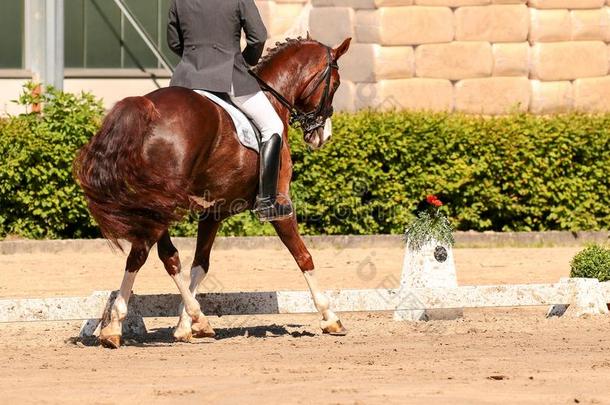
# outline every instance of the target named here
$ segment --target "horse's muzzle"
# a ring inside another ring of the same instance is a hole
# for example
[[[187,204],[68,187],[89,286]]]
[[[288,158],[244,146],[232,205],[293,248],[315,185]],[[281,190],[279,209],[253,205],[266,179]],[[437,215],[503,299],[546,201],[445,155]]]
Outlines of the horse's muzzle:
[[[331,138],[332,134],[332,125],[331,120],[329,117],[325,122],[324,126],[321,126],[308,133],[305,133],[304,138],[305,142],[313,149],[318,149],[322,146]]]

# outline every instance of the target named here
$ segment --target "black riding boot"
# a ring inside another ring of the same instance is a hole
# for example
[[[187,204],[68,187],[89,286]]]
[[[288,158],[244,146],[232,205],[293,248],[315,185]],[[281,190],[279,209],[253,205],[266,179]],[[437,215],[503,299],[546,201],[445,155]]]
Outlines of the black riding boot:
[[[280,156],[282,144],[282,140],[281,136],[274,133],[268,141],[261,143],[260,154],[259,193],[254,210],[260,221],[273,221],[289,217],[293,215],[293,209],[291,204],[282,204],[277,201],[277,192],[280,163]]]

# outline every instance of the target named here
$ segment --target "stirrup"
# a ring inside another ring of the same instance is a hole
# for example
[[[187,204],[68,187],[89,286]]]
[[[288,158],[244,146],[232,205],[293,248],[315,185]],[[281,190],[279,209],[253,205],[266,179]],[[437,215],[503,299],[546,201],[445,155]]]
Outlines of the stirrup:
[[[282,204],[276,199],[268,197],[261,198],[257,197],[254,209],[253,210],[260,222],[269,222],[276,221],[292,217],[294,214],[294,210],[292,204],[289,199],[286,199],[288,204]]]

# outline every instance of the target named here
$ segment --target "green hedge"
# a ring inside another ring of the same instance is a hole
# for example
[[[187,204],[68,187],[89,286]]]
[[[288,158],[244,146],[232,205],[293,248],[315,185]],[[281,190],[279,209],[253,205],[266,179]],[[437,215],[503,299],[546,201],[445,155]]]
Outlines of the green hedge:
[[[72,178],[72,164],[76,151],[97,131],[103,114],[102,104],[89,94],[74,95],[50,89],[47,93],[37,96],[31,96],[33,87],[30,83],[24,91],[18,102],[25,107],[36,102],[44,102],[43,114],[32,113],[0,119],[0,237],[14,235],[32,238],[76,238],[96,236],[100,234],[87,212],[82,193]]]
[[[429,194],[441,195],[452,223],[456,229],[486,231],[590,230],[607,228],[610,221],[610,114],[593,116],[577,114],[543,117],[521,114],[495,118],[484,118],[458,114],[404,113],[381,113],[364,112],[354,115],[338,115],[334,121],[334,138],[328,146],[315,153],[309,153],[298,142],[292,152],[295,161],[294,190],[300,201],[299,212],[308,219],[303,226],[308,233],[401,233],[412,214],[415,203]],[[340,220],[340,216],[347,216],[351,220]]]
[[[338,114],[333,118],[334,134],[330,143],[318,151],[308,151],[298,131],[290,130],[294,169],[292,193],[303,232],[309,234],[355,234],[402,233],[417,203],[428,194],[438,194],[446,204],[445,209],[454,227],[459,230],[527,231],[532,230],[594,230],[607,228],[610,221],[609,169],[610,165],[610,114],[598,115],[571,114],[547,117],[520,114],[496,118],[487,118],[457,114],[398,112],[384,113],[362,112],[355,114]],[[76,96],[53,91],[43,96],[46,101],[43,115],[30,114],[0,119],[0,237],[12,234],[37,238],[93,237],[100,236],[88,217],[80,192],[71,178],[71,162],[77,149],[96,131],[102,112],[101,105],[88,94]],[[269,225],[261,225],[247,212],[227,220],[220,233],[227,235],[253,235],[274,233]],[[174,235],[194,234],[195,218],[175,226]],[[29,104],[32,100],[25,97],[21,101]]]

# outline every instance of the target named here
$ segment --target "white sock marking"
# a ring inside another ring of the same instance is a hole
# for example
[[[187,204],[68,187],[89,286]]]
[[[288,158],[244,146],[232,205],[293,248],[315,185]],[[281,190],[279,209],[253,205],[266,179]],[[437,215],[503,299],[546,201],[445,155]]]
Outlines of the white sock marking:
[[[118,294],[113,304],[110,314],[110,320],[108,324],[101,332],[102,336],[122,335],[122,322],[125,318],[127,314],[128,304],[132,289],[136,278],[137,272],[129,272],[125,271],[123,279]]]

